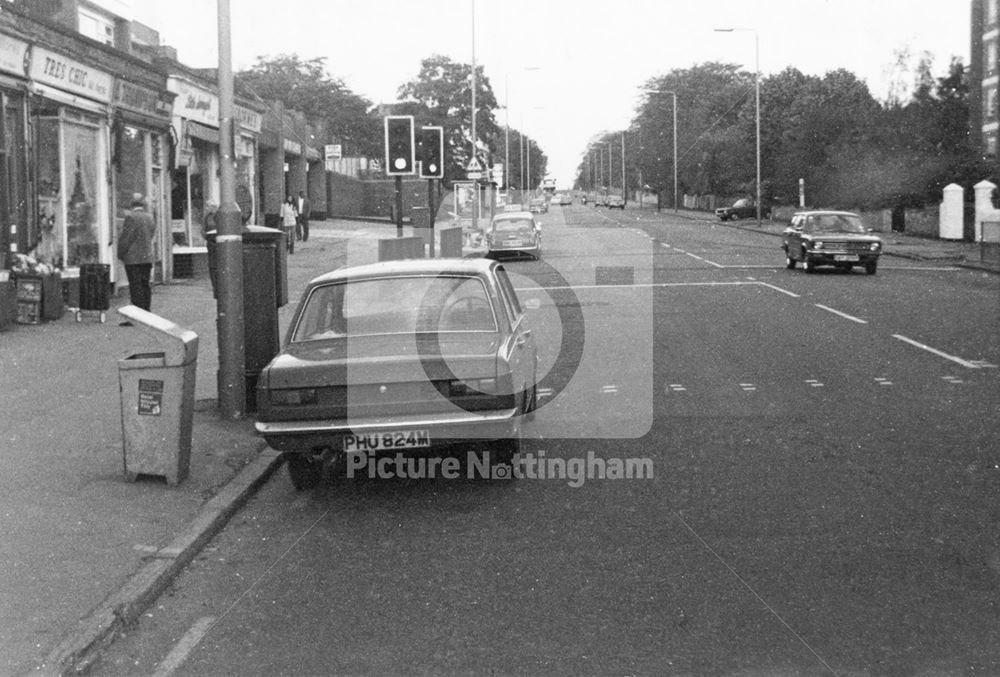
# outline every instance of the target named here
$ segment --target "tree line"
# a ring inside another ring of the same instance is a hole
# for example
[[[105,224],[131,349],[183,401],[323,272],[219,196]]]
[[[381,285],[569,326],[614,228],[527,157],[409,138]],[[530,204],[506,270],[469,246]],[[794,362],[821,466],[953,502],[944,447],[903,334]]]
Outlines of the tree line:
[[[288,108],[300,111],[311,121],[321,123],[331,143],[341,143],[346,157],[384,158],[382,114],[413,115],[417,125],[440,125],[445,131],[444,183],[466,179],[465,168],[473,156],[471,103],[472,67],[439,55],[424,58],[417,74],[398,88],[399,101],[382,110],[368,99],[353,92],[341,80],[329,75],[324,58],[303,59],[293,54],[267,58],[259,57],[255,65],[234,75],[235,86],[241,93],[267,101],[281,101]],[[547,169],[547,156],[541,148],[519,130],[499,125],[495,112],[500,108],[489,79],[480,65],[476,68],[476,156],[483,166],[490,167],[509,158],[509,166],[505,170],[509,186],[538,186]]]
[[[798,204],[799,180],[804,180],[807,205],[864,209],[937,204],[947,183],[959,183],[971,194],[971,186],[984,178],[996,179],[997,169],[969,141],[969,81],[961,60],[953,59],[945,76],[933,78],[930,58],[925,55],[916,68],[914,83],[905,99],[897,92],[885,102],[876,101],[865,83],[843,68],[816,77],[792,68],[760,79],[760,153],[762,198],[773,204]],[[594,161],[608,144],[617,149],[624,133],[626,186],[632,191],[643,184],[663,194],[665,204],[671,200],[675,157],[680,194],[752,196],[756,193],[756,114],[754,74],[732,64],[711,62],[669,72],[645,82],[642,99],[627,130],[600,133],[589,143],[578,169],[577,183],[581,188],[596,187]],[[596,178],[611,177],[611,185],[621,187],[621,158],[611,153],[611,168]],[[677,150],[673,149],[673,104],[676,96]]]

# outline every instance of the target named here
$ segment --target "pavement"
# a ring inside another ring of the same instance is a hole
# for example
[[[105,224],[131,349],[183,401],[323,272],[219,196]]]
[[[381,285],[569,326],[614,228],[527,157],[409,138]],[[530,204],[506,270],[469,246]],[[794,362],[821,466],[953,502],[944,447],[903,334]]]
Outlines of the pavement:
[[[94,313],[85,313],[78,324],[70,312],[57,321],[36,325],[20,325],[0,334],[0,411],[4,412],[0,446],[5,471],[0,478],[0,514],[4,515],[0,551],[0,675],[61,675],[82,672],[104,646],[133,625],[261,484],[280,466],[281,458],[254,435],[252,418],[229,420],[222,418],[216,404],[217,343],[215,302],[207,276],[154,286],[152,311],[200,336],[189,478],[174,487],[158,476],[142,476],[134,483],[124,478],[118,359],[157,349],[158,338],[140,327],[119,327],[120,316],[112,309],[103,325]],[[297,244],[288,269],[290,303],[279,310],[282,335],[301,289],[314,275],[342,266],[377,261],[378,240],[397,235],[391,223],[339,220],[313,221],[309,242]],[[979,245],[931,240],[886,233],[887,255],[976,267],[1000,273],[1000,266],[977,266]],[[741,222],[732,226],[777,236],[782,224]],[[682,217],[714,220],[703,213],[681,212]],[[472,256],[482,251],[466,245],[463,255]],[[112,306],[126,305],[126,298],[115,298]]]

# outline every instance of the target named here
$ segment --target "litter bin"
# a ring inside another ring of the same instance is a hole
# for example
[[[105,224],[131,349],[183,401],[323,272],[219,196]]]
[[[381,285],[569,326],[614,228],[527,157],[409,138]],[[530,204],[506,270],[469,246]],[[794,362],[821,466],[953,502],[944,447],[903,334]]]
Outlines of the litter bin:
[[[198,345],[198,335],[166,319],[132,305],[120,307],[117,311],[135,325],[155,334],[162,346],[161,351],[132,354],[118,361],[123,441],[124,475],[130,482],[141,474],[164,476],[169,485],[176,486],[188,475],[191,448]]]

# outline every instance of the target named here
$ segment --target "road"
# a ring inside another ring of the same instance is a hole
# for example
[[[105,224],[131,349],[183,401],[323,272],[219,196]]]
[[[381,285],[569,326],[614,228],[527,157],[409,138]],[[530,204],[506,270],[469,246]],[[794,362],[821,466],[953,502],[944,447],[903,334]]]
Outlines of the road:
[[[336,481],[312,492],[296,493],[283,472],[273,478],[128,635],[114,644],[90,674],[262,675],[461,674],[597,675],[622,674],[883,675],[1000,674],[1000,419],[1000,321],[997,278],[969,271],[884,257],[878,274],[785,271],[777,237],[648,210],[606,211],[576,204],[544,214],[544,263],[509,263],[546,349],[545,404],[526,428],[525,453],[547,458],[648,459],[655,475],[647,479],[391,480]],[[577,359],[559,353],[559,344],[582,346]]]

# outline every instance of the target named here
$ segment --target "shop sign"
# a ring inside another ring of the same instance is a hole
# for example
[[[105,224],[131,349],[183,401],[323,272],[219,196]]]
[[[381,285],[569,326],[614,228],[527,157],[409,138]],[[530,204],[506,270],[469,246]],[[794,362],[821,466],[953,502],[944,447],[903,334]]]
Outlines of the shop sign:
[[[248,130],[256,133],[260,133],[262,126],[262,115],[253,110],[234,104],[234,119],[242,129]]]
[[[324,159],[327,160],[342,158],[342,144],[326,144],[324,147]]]
[[[293,154],[298,155],[302,155],[302,148],[301,144],[295,141],[288,139],[283,139],[283,147],[284,151]]]
[[[5,35],[0,35],[0,71],[7,72],[22,76],[26,76],[28,71],[29,62],[28,61],[28,43],[16,39]]]
[[[37,46],[32,46],[29,77],[37,83],[48,85],[106,103],[111,100],[113,84],[113,76],[106,72],[95,69],[80,62]]]
[[[170,77],[167,83],[168,90],[176,93],[177,95],[174,101],[173,114],[179,117],[200,122],[207,125],[218,128],[219,124],[219,104],[218,97],[212,92],[175,77]]]
[[[128,82],[120,79],[115,80],[114,103],[118,107],[154,117],[167,121],[171,119],[172,111],[170,102],[161,97],[161,93],[155,90]]]

